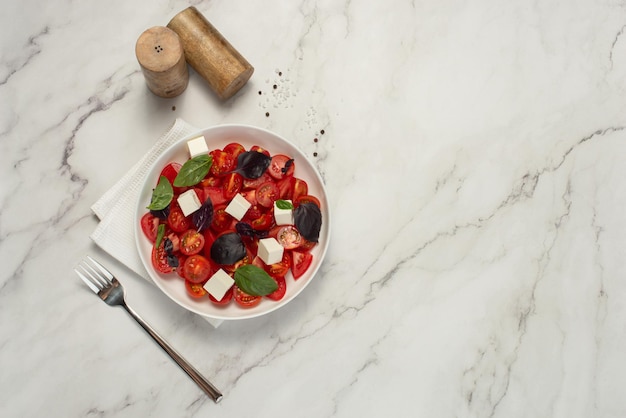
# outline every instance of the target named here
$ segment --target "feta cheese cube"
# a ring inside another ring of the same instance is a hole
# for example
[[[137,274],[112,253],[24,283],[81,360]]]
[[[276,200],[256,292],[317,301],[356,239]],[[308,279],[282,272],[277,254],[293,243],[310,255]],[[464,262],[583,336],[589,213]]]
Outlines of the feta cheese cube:
[[[205,140],[204,136],[200,136],[195,138],[188,141],[187,144],[190,156],[191,159],[199,155],[208,154],[208,147]]]
[[[240,194],[237,194],[228,205],[224,210],[239,221],[241,220],[252,204],[247,200]]]
[[[270,264],[278,263],[282,260],[284,248],[280,244],[275,238],[267,238],[259,240],[258,249],[257,255],[261,258],[262,261],[269,265]]]
[[[293,213],[293,209],[282,209],[278,207],[276,201],[274,203],[274,214],[275,220],[277,225],[294,225]],[[286,202],[292,203],[291,200],[286,200]]]
[[[204,284],[203,288],[216,299],[219,301],[223,298],[227,291],[233,286],[234,282],[233,278],[229,275],[222,269],[220,269]]]
[[[201,207],[201,203],[196,193],[193,189],[189,189],[183,193],[178,197],[177,201],[184,215],[187,216],[197,210]]]

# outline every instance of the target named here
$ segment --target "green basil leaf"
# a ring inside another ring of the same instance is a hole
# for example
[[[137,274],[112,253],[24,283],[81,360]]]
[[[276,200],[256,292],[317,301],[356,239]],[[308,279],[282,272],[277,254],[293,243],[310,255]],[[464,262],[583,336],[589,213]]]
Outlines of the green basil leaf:
[[[157,234],[155,242],[155,246],[157,249],[160,245],[165,233],[165,224],[159,224],[157,231]]]
[[[201,181],[208,173],[212,164],[212,157],[207,154],[203,154],[190,159],[184,163],[174,181],[174,186],[179,187],[193,186]]]
[[[280,209],[285,210],[293,209],[294,207],[292,203],[286,200],[281,199],[277,199],[275,203],[276,203],[276,207]]]
[[[276,281],[266,272],[262,268],[249,264],[241,266],[235,270],[234,279],[237,286],[244,292],[252,296],[265,296],[275,291],[278,287]]]
[[[161,176],[157,185],[153,191],[150,204],[146,209],[155,210],[163,210],[169,205],[172,200],[174,195],[172,186],[168,180],[165,176]]]

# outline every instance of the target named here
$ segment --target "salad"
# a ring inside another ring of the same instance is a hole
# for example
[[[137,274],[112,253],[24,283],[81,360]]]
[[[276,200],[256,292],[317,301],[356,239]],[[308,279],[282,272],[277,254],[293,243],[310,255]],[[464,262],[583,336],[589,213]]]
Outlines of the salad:
[[[153,268],[159,273],[181,278],[188,293],[192,298],[205,299],[218,306],[233,304],[247,308],[256,306],[264,299],[280,301],[286,293],[288,272],[296,280],[306,272],[313,260],[311,249],[317,245],[322,223],[320,199],[308,193],[308,183],[297,176],[297,161],[285,154],[273,154],[257,145],[247,150],[237,142],[230,143],[222,149],[208,150],[203,136],[188,141],[189,159],[183,164],[172,162],[165,165],[153,190],[150,202],[140,221],[143,233],[152,245],[151,260]]]

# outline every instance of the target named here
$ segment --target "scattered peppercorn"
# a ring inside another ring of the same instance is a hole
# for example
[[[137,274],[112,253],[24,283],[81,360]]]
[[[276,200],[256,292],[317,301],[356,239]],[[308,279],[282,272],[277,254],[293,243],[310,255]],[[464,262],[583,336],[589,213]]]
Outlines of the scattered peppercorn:
[[[266,112],[265,115],[267,117],[269,117],[270,113],[269,115],[269,112]]]
[[[317,143],[318,142],[318,138],[316,138],[318,137],[314,138],[314,142]]]
[[[320,134],[324,135],[325,131],[322,129],[320,132]]]
[[[172,106],[172,111],[175,111],[176,110],[176,106]]]
[[[316,152],[314,152],[313,155],[315,157],[317,157],[318,153]]]
[[[278,75],[281,76],[282,76],[282,72],[279,72]]]
[[[261,95],[262,95],[262,91],[258,91],[258,94]]]
[[[277,85],[275,83],[273,86],[273,89],[277,89]]]

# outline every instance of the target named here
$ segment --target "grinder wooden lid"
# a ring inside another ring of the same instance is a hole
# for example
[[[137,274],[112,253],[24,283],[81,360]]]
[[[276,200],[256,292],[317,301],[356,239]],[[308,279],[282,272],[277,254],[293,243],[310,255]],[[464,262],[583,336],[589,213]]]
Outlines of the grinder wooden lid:
[[[144,31],[137,40],[135,52],[148,86],[153,93],[162,97],[173,97],[179,95],[186,89],[188,82],[188,71],[182,43],[178,35],[167,27],[156,26]]]

